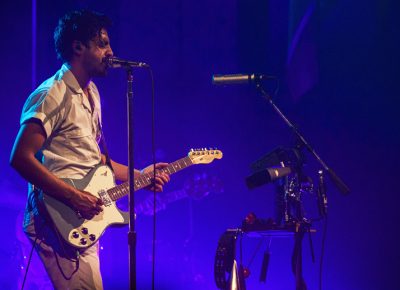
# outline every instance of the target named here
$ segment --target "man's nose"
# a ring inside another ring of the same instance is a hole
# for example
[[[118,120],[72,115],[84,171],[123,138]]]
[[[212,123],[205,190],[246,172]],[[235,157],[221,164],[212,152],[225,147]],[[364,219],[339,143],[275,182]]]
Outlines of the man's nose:
[[[106,55],[106,57],[112,57],[114,55],[112,50],[111,47],[107,50]]]

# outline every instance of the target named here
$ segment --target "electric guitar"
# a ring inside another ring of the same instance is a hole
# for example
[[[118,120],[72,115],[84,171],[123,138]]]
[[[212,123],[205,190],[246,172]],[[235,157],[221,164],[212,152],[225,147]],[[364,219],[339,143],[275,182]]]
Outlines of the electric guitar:
[[[117,200],[129,194],[129,183],[126,182],[116,186],[114,175],[111,169],[106,165],[99,165],[93,169],[83,179],[62,179],[67,183],[80,190],[84,190],[101,199],[104,204],[102,212],[90,219],[84,219],[71,207],[45,193],[42,194],[42,201],[49,215],[61,237],[69,244],[77,248],[87,248],[97,242],[104,232],[106,228],[112,225],[121,225],[129,223],[129,212],[121,211],[116,205]],[[195,164],[206,164],[210,163],[215,159],[221,159],[223,155],[220,150],[204,150],[191,150],[187,156],[169,164],[163,171],[171,175],[185,168]],[[149,172],[134,179],[134,190],[136,191],[148,186],[152,183],[153,172]]]

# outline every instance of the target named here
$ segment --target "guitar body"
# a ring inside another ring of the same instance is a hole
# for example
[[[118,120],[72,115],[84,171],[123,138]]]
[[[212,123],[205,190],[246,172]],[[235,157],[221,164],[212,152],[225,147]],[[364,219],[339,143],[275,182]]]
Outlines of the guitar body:
[[[123,225],[129,223],[129,212],[123,212],[116,206],[116,202],[111,199],[108,195],[107,190],[115,187],[115,181],[113,172],[107,165],[99,165],[93,169],[82,179],[62,179],[67,183],[80,190],[86,191],[97,197],[102,199],[104,204],[103,211],[89,220],[83,218],[73,209],[56,199],[46,194],[43,194],[43,202],[56,228],[66,242],[77,248],[85,248],[89,247],[98,241],[108,226],[115,225]]]

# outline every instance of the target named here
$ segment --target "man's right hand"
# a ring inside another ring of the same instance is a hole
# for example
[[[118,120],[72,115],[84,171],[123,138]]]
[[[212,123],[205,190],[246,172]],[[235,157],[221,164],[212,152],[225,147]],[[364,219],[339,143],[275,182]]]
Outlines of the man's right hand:
[[[103,209],[102,207],[103,203],[101,199],[95,196],[88,192],[76,190],[74,194],[70,197],[69,201],[73,209],[75,209],[82,217],[86,219],[90,219],[99,214]]]

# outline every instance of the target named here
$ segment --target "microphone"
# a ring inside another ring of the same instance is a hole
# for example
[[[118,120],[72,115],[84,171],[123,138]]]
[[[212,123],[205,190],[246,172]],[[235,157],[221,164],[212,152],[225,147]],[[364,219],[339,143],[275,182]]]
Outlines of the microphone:
[[[279,167],[275,168],[267,168],[254,173],[245,179],[247,187],[250,189],[252,189],[271,182],[275,181],[275,180],[286,176],[290,174],[292,171],[290,167]]]
[[[150,67],[149,65],[143,62],[137,62],[125,60],[115,57],[107,57],[102,60],[108,65],[109,68],[118,68],[122,67],[126,68],[137,67],[141,67],[146,68]]]
[[[267,79],[276,79],[276,77],[274,76],[259,74],[229,74],[227,75],[213,75],[212,78],[212,83],[215,85],[222,85],[241,84],[248,84]]]

